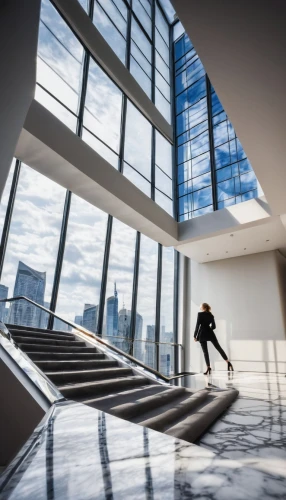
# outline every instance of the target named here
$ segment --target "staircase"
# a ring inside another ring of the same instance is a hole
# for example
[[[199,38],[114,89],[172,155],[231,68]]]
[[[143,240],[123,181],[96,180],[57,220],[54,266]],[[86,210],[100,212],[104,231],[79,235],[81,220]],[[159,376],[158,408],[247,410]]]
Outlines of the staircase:
[[[206,389],[193,393],[189,389],[162,384],[108,355],[92,344],[71,333],[11,325],[7,325],[14,342],[18,345],[58,388],[61,393],[65,398],[77,401],[127,420],[170,435],[192,442],[199,438],[221,413],[236,399],[238,392],[234,390],[218,391],[210,391]]]

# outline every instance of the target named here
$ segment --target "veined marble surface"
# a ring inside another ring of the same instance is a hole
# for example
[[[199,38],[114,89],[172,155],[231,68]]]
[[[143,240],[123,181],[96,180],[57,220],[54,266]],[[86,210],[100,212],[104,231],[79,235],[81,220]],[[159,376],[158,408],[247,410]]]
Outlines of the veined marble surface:
[[[270,373],[239,373],[216,372],[208,378],[201,375],[188,378],[187,385],[195,390],[208,384],[220,387],[234,387],[240,391],[238,398],[200,440],[197,444],[215,453],[220,457],[238,460],[249,467],[269,473],[279,474],[286,479],[286,375]],[[284,498],[286,498],[286,482],[284,488]],[[281,490],[277,482],[277,491]]]
[[[0,499],[21,500],[116,500],[153,500],[206,499],[228,500],[285,499],[285,476],[279,472],[255,470],[243,462],[222,457],[202,446],[193,445],[177,439],[126,421],[79,403],[67,402],[56,404],[49,414],[39,426],[20,454],[22,464],[15,460],[1,478],[6,484],[0,495]],[[16,471],[11,475],[14,466]]]

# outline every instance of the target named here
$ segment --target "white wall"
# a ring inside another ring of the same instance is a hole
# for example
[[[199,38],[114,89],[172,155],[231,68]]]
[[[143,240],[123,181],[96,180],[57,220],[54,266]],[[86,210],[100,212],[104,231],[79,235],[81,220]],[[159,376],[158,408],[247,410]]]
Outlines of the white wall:
[[[286,332],[285,309],[286,259],[277,251],[256,254],[202,264],[191,261],[191,299],[190,306],[191,330],[185,333],[192,338],[200,303],[205,301],[211,304],[217,325],[216,336],[237,370],[266,371],[286,371]],[[202,371],[205,365],[201,351],[200,345],[193,342],[185,357],[187,370]],[[209,349],[213,368],[217,370],[225,369],[225,363],[209,342]]]

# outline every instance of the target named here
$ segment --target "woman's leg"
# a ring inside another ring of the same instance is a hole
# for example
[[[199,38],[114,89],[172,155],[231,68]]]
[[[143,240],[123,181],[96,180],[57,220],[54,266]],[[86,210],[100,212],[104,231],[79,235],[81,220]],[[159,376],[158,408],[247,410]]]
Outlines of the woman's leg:
[[[209,354],[208,352],[207,341],[203,341],[202,340],[201,345],[204,355],[205,360],[207,367],[210,367],[210,363]]]
[[[212,343],[217,350],[221,355],[224,360],[227,361],[228,361],[228,358],[226,354],[220,345],[216,337],[212,340],[211,341]]]

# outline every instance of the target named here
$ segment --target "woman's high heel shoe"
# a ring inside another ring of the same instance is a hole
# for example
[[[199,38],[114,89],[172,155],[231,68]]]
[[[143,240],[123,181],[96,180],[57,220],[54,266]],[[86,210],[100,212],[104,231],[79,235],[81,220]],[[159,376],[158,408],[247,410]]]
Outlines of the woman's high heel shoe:
[[[204,375],[208,375],[209,374],[210,376],[211,372],[211,367],[208,367],[206,372],[204,372]]]
[[[233,366],[230,361],[229,363],[228,361],[228,371],[234,371]]]

